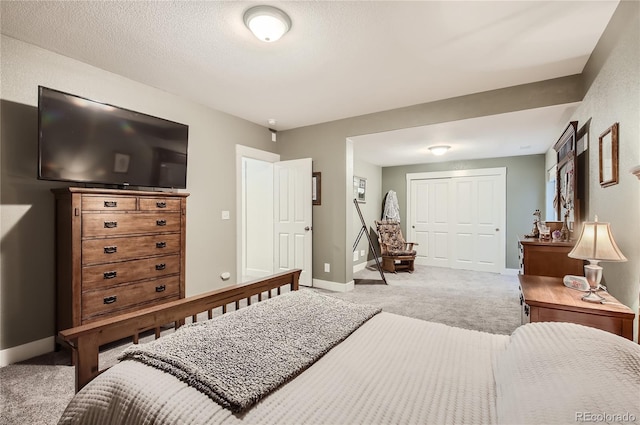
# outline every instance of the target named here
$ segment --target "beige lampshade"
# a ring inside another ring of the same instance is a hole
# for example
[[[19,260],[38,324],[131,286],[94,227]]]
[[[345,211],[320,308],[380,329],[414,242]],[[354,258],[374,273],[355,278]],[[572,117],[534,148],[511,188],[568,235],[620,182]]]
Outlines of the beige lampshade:
[[[584,222],[580,236],[576,244],[568,255],[568,257],[587,260],[622,262],[627,260],[618,247],[615,242],[612,235],[609,223],[602,222],[598,222],[596,216],[596,221],[592,222]]]

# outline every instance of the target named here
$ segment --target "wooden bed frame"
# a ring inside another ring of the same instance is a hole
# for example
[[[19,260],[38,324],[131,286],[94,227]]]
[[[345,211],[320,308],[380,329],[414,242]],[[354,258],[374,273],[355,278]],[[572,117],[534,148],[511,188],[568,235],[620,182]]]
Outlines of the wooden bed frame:
[[[173,322],[175,329],[185,323],[185,319],[190,317],[193,322],[197,321],[197,315],[206,311],[209,319],[213,317],[213,309],[222,307],[222,314],[226,313],[228,304],[235,304],[235,309],[240,308],[240,300],[246,300],[248,306],[253,302],[252,297],[257,296],[258,303],[266,292],[268,299],[273,297],[272,290],[276,290],[276,295],[281,295],[281,288],[288,286],[291,291],[298,290],[301,270],[296,269],[249,282],[230,286],[199,295],[186,298],[115,317],[60,331],[58,337],[71,347],[75,366],[75,384],[76,392],[101,373],[98,364],[99,346],[131,337],[136,344],[140,333],[154,329],[156,338],[160,337],[160,327]]]

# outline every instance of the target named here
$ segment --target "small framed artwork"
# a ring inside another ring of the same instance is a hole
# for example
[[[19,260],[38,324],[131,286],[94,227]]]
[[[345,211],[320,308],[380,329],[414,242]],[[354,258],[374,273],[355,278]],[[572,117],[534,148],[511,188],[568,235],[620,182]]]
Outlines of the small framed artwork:
[[[126,154],[119,153],[115,153],[114,162],[114,172],[117,173],[127,173],[129,168],[130,156]]]
[[[607,187],[618,183],[618,123],[615,123],[601,134],[599,138],[599,179],[601,187]]]
[[[312,205],[321,205],[321,172],[312,172]]]
[[[360,177],[354,176],[353,184],[354,188],[354,198],[360,203],[366,203],[366,178],[362,178]]]

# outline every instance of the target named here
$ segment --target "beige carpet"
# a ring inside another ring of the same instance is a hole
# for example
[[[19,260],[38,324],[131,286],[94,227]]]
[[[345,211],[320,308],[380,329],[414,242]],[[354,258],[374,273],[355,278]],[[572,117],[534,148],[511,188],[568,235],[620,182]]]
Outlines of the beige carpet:
[[[354,275],[358,282],[371,282],[355,284],[355,290],[347,293],[323,292],[347,300],[379,306],[389,312],[443,323],[464,328],[498,333],[509,334],[520,324],[520,314],[517,277],[446,269],[417,266],[414,273],[385,274],[389,285],[381,284],[379,272],[374,268],[361,271]],[[65,351],[45,355],[0,369],[0,425],[10,424],[55,425],[74,393],[74,370]],[[101,368],[114,362],[117,355],[128,343],[119,347],[113,347],[101,354],[100,360]]]
[[[388,285],[383,284],[376,266],[354,273],[355,291],[331,294],[346,300],[369,303],[381,307],[384,311],[463,328],[502,334],[511,334],[520,324],[519,285],[517,276],[434,267],[416,266],[414,272],[385,273]]]

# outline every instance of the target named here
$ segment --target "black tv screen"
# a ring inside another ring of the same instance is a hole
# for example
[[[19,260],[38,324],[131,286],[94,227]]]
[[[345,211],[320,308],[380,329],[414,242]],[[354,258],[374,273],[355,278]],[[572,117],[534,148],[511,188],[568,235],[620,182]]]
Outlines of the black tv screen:
[[[129,186],[185,189],[186,185],[188,126],[156,117],[91,100],[45,87],[39,86],[38,110],[39,122],[39,148],[38,179],[124,187]]]

